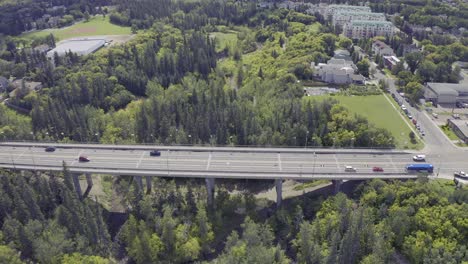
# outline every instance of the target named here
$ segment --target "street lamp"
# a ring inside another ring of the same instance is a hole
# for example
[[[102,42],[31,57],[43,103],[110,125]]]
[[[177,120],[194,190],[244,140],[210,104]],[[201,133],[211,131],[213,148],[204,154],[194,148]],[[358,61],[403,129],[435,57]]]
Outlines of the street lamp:
[[[188,136],[189,140],[189,144],[191,144],[192,146],[192,142],[191,137],[193,137],[189,134]]]
[[[297,140],[296,136],[293,137],[294,141],[294,146],[297,146]]]
[[[354,148],[354,144],[355,138],[353,138],[355,137],[351,138],[351,148]]]
[[[231,135],[230,138],[229,136],[231,146],[233,146],[232,137]]]
[[[309,131],[306,132],[306,137],[305,148],[307,148],[308,141]]]

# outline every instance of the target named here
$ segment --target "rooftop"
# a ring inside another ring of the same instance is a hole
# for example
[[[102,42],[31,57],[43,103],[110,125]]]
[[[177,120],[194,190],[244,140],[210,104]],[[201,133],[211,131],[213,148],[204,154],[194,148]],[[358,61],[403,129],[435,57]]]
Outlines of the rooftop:
[[[439,94],[453,95],[458,96],[460,92],[464,93],[468,93],[468,86],[464,84],[443,83],[427,83],[427,87],[428,87],[438,94],[441,95]]]
[[[91,39],[88,38],[84,39],[74,39],[67,41],[61,42],[61,43],[57,45],[57,47],[47,53],[50,54],[54,54],[56,51],[59,55],[70,51],[81,54],[86,54],[94,51],[98,48],[105,44],[106,41],[103,39]]]
[[[379,21],[361,20],[354,20],[350,22],[353,26],[357,26],[361,25],[366,26],[393,26],[393,24],[391,22],[387,21]]]
[[[454,119],[450,119],[450,122],[454,124],[463,134],[466,137],[468,137],[468,122],[465,120]]]

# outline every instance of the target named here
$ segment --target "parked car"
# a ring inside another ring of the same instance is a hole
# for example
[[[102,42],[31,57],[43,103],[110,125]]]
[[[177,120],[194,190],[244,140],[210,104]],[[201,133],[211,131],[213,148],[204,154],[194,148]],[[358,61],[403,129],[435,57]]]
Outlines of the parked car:
[[[414,125],[419,126],[419,124],[417,124],[417,120],[415,119],[413,119],[412,122]]]
[[[434,118],[438,118],[438,114],[437,113],[433,113],[432,115]]]
[[[48,152],[53,152],[57,149],[56,148],[52,146],[49,146],[45,148],[45,151]]]
[[[356,168],[355,168],[351,166],[345,166],[345,172],[356,172],[357,171]]]
[[[425,136],[425,132],[421,130],[421,136]]]
[[[468,175],[465,175],[467,174],[463,171],[456,171],[455,173],[454,171],[454,175],[455,177],[466,178],[468,179]]]
[[[413,155],[413,160],[416,161],[425,161],[426,156],[424,155],[415,155],[414,157]]]
[[[411,119],[414,117],[410,114],[407,114],[408,118]]]
[[[161,152],[158,150],[153,150],[150,152],[150,156],[161,156]]]
[[[384,171],[382,167],[373,167],[372,171],[373,169],[373,172],[383,172]]]
[[[88,162],[91,160],[87,157],[82,155],[80,156],[79,157],[79,162]]]

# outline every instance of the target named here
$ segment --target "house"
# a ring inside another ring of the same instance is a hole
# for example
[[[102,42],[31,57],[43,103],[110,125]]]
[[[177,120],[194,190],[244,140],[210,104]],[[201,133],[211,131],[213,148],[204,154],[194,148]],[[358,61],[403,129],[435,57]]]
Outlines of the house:
[[[468,85],[464,84],[442,83],[427,83],[424,90],[424,96],[427,101],[431,101],[437,104],[455,105],[458,102],[468,102]]]
[[[448,119],[447,122],[448,125],[453,131],[464,143],[468,143],[468,123],[466,120]]]
[[[379,40],[376,40],[372,45],[372,50],[374,54],[382,56],[393,56],[395,55],[393,49],[389,46],[383,42]]]
[[[30,92],[33,91],[37,91],[43,88],[42,83],[40,82],[36,82],[24,81],[24,85],[26,89]],[[17,92],[17,90],[22,88],[23,82],[24,79],[17,79],[12,82],[12,86],[14,87],[14,90],[9,93],[10,98],[11,97],[15,97]]]
[[[391,70],[393,67],[397,65],[400,61],[396,56],[383,56],[384,62],[385,67]]]

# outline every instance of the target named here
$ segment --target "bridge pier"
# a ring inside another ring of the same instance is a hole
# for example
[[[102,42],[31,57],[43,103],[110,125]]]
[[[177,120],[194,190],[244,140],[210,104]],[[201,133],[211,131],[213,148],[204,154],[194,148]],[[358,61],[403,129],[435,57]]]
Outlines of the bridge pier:
[[[75,190],[80,201],[83,197],[82,191],[79,180],[79,173],[72,173],[73,184],[75,188]]]
[[[213,207],[214,205],[215,184],[215,178],[205,178],[206,185],[207,191],[207,202],[209,207]]]
[[[334,192],[336,195],[339,191],[340,193],[341,186],[343,182],[343,180],[332,180],[332,184],[334,188]]]
[[[143,188],[143,185],[142,176],[134,176],[134,179],[136,182],[138,190],[140,190],[140,192]]]
[[[282,202],[282,184],[283,180],[281,179],[276,179],[275,181],[276,189],[276,193],[277,197],[276,199],[277,207],[279,208],[281,206]]]
[[[91,178],[91,173],[85,173],[87,185],[87,187],[83,195],[83,198],[86,198],[91,190],[93,185],[92,176]]]
[[[151,176],[147,176],[145,177],[146,181],[147,194],[150,194],[152,190],[152,178]]]

